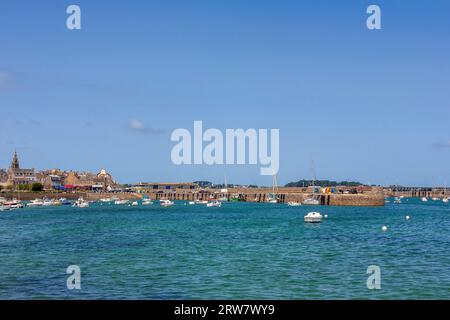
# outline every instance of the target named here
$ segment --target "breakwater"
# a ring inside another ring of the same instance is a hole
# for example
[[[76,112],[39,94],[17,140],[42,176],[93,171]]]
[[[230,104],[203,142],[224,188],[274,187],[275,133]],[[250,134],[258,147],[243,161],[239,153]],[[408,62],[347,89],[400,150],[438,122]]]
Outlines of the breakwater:
[[[18,199],[28,201],[38,198],[45,198],[54,199],[65,198],[69,200],[75,200],[81,197],[87,200],[94,201],[104,198],[115,198],[123,200],[134,200],[142,198],[145,196],[157,200],[164,199],[185,201],[206,200],[216,200],[226,198],[230,201],[255,202],[266,203],[273,189],[265,188],[238,188],[229,190],[226,194],[217,189],[195,190],[185,190],[181,189],[173,190],[152,190],[142,193],[123,192],[121,193],[96,192],[11,192],[1,193],[0,196],[9,199]],[[313,197],[318,200],[321,205],[338,206],[384,206],[384,192],[372,192],[353,194],[313,194],[307,191],[303,188],[280,188],[276,193],[277,201],[281,203],[286,203],[290,201],[303,202],[305,199]]]

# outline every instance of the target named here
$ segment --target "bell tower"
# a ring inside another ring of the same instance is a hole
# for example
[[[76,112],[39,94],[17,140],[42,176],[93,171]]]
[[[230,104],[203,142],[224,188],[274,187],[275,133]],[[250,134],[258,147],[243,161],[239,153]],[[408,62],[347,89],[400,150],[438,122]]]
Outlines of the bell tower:
[[[11,168],[14,169],[18,169],[20,168],[19,164],[18,155],[17,157],[17,153],[15,150],[13,157],[12,163],[11,164]]]

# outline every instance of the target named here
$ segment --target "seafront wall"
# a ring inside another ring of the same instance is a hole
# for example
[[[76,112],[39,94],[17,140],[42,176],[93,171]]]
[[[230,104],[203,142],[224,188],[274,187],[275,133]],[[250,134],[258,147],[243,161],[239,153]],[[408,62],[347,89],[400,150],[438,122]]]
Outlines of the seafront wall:
[[[257,188],[246,188],[244,189],[228,189],[228,193],[223,193],[213,190],[208,190],[201,192],[193,192],[186,190],[177,190],[177,192],[151,191],[147,194],[153,199],[185,200],[183,201],[205,200],[218,199],[227,197],[230,201],[233,195],[237,195],[241,201],[250,202],[267,202],[268,196],[272,191],[271,189]],[[356,194],[316,194],[314,198],[318,199],[321,205],[340,206],[384,206],[385,202],[383,192],[372,192]],[[301,188],[279,188],[277,192],[277,197],[279,202],[284,203],[291,201],[302,202],[304,200],[313,196],[311,193],[306,192]]]
[[[122,200],[135,200],[143,197],[144,195],[157,200],[164,199],[190,201],[199,200],[211,200],[223,198],[230,199],[237,195],[240,201],[249,202],[267,202],[269,193],[273,191],[268,188],[240,188],[238,189],[228,189],[228,193],[222,193],[218,190],[214,189],[201,190],[186,190],[180,189],[175,191],[165,190],[152,190],[146,193],[115,193],[81,192],[68,193],[62,192],[12,192],[0,193],[0,196],[9,199],[18,199],[26,201],[32,200],[38,198],[45,198],[54,199],[65,198],[71,200],[75,200],[81,197],[85,199],[94,201],[99,199],[115,197]],[[367,192],[369,193],[351,194],[318,194],[314,195],[319,201],[321,205],[340,206],[383,206],[385,202],[383,192]],[[290,201],[303,202],[304,200],[313,196],[310,192],[305,192],[304,188],[279,188],[277,191],[277,197],[279,202],[286,203]]]

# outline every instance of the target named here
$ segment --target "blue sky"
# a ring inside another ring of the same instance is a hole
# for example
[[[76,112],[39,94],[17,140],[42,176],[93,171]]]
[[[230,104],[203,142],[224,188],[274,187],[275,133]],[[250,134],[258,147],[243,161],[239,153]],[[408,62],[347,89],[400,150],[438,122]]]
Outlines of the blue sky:
[[[170,133],[177,128],[192,128],[194,120],[202,120],[206,128],[280,128],[280,183],[311,177],[311,157],[315,163],[318,178],[358,181],[379,184],[432,185],[450,184],[450,89],[450,26],[448,1],[260,1],[23,1],[19,0],[0,3],[0,167],[8,167],[14,149],[18,150],[23,166],[98,171],[105,166],[120,182],[155,181],[190,181],[200,179],[223,183],[225,173],[229,182],[271,184],[271,177],[259,176],[259,166],[174,166],[170,159],[171,148]],[[82,31],[66,30],[66,7],[71,4],[79,4],[82,11]],[[378,4],[382,11],[382,30],[371,31],[366,28],[366,9],[369,4]]]

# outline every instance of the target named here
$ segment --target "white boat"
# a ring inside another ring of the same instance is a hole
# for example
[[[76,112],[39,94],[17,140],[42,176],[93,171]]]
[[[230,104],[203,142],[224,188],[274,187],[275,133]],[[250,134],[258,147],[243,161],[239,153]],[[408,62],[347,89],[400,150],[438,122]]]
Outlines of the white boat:
[[[10,207],[8,206],[6,206],[2,204],[0,204],[0,211],[9,211],[10,209]]]
[[[133,201],[131,205],[134,206],[138,206],[139,205],[137,201],[134,201],[134,203]]]
[[[422,202],[426,202],[429,200],[425,197],[422,197],[421,200]]]
[[[83,198],[79,198],[72,206],[74,207],[85,208],[89,207],[89,202],[84,200]]]
[[[9,207],[11,209],[16,209],[23,208],[24,206],[21,201],[15,199],[13,200],[8,202],[4,202],[3,205],[4,206]]]
[[[448,198],[444,198],[441,200],[445,203],[448,203],[449,201],[449,199]]]
[[[434,197],[433,196],[432,201],[437,201],[440,199],[436,197]]]
[[[304,216],[304,221],[310,223],[318,223],[322,222],[322,215],[318,212],[311,212]]]
[[[272,193],[269,193],[268,196],[266,200],[267,203],[274,203],[274,204],[278,203],[277,190],[278,192],[277,183],[277,178],[275,174],[273,174],[272,177]]]
[[[53,200],[49,199],[44,199],[43,204],[41,205],[46,206],[53,206],[54,204]]]
[[[142,201],[142,205],[151,205],[154,203],[149,199],[145,199]]]
[[[395,198],[394,203],[399,204],[401,204],[401,199],[399,198]]]
[[[26,205],[29,207],[34,207],[43,206],[43,201],[40,199],[37,199],[33,200]]]
[[[173,204],[175,203],[169,200],[160,200],[160,205],[164,207],[167,207],[175,205]]]
[[[113,203],[116,205],[125,205],[129,203],[129,200],[117,200]]]
[[[219,201],[215,201],[207,203],[207,207],[221,207],[222,203]]]
[[[319,205],[319,200],[317,199],[312,198],[308,198],[304,200],[303,203],[305,205]]]
[[[71,205],[71,202],[65,198],[60,198],[59,201],[60,204],[63,205]]]
[[[194,201],[189,201],[188,204],[190,205],[194,205],[197,203]]]
[[[98,201],[105,203],[108,203],[113,201],[113,199],[109,198],[103,198]]]
[[[301,206],[301,203],[293,201],[290,201],[286,204],[288,204],[288,206],[294,207]]]

